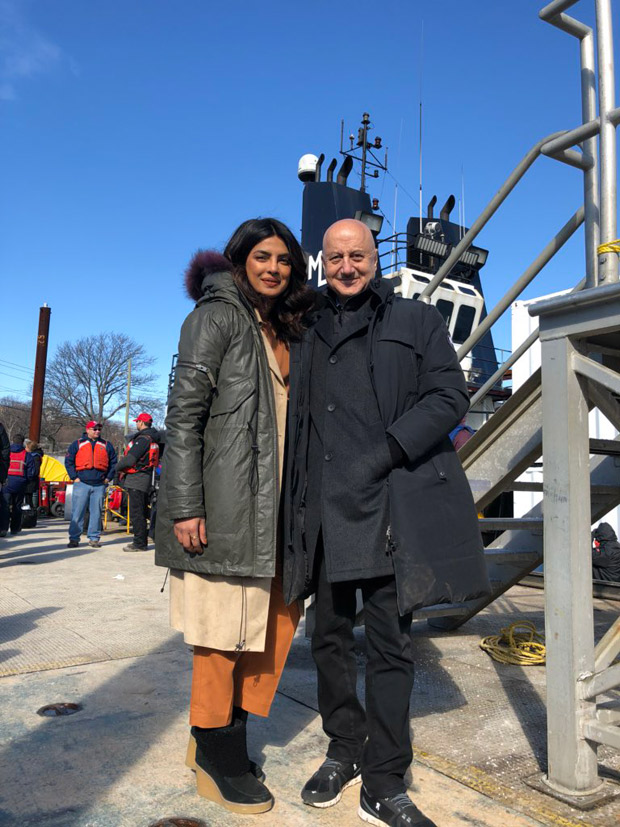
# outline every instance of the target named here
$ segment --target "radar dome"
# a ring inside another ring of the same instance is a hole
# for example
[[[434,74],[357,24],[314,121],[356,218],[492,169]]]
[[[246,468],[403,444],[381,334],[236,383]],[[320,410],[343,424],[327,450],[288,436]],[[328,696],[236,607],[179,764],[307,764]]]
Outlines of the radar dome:
[[[305,154],[300,159],[298,165],[298,178],[305,183],[314,180],[318,162],[318,157],[313,154]]]

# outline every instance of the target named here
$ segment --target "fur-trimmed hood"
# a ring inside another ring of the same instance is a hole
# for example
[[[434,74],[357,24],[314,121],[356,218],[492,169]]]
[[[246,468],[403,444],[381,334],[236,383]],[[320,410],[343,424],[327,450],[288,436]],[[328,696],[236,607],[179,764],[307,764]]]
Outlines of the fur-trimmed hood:
[[[214,250],[198,250],[191,260],[184,274],[184,284],[187,295],[193,300],[197,302],[202,298],[205,292],[205,287],[204,282],[206,278],[216,273],[225,272],[232,272],[233,266],[231,262],[221,254]]]

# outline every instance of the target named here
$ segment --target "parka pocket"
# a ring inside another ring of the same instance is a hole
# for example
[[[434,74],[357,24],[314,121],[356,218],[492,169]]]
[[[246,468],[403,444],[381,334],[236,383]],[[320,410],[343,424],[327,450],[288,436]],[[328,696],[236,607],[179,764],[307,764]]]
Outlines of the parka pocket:
[[[243,403],[247,401],[256,391],[254,383],[249,379],[243,378],[223,387],[219,387],[211,405],[210,414],[213,417],[233,413],[239,409]]]
[[[393,355],[399,354],[410,361],[417,371],[421,354],[417,352],[418,344],[418,337],[413,329],[402,328],[395,330],[386,330],[381,333],[378,338],[378,343],[389,346]]]

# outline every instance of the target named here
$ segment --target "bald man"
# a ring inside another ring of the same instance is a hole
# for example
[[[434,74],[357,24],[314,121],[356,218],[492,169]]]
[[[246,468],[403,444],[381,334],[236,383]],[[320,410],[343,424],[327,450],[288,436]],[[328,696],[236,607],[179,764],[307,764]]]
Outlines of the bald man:
[[[475,508],[467,480],[448,436],[469,408],[467,387],[443,320],[435,307],[394,296],[390,283],[376,280],[377,254],[372,234],[363,223],[350,219],[334,223],[325,234],[322,251],[327,288],[325,300],[299,344],[292,346],[289,421],[289,456],[286,479],[284,583],[287,602],[316,592],[316,622],[311,646],[318,673],[318,701],[324,729],[330,740],[326,760],[301,790],[304,803],[323,808],[339,803],[344,789],[363,780],[358,814],[370,824],[433,826],[433,822],[416,807],[406,794],[405,774],[413,758],[409,728],[409,700],[413,684],[413,658],[410,628],[414,608],[464,600],[488,593],[489,588]],[[365,711],[356,694],[357,668],[353,630],[358,588],[363,597],[367,653]]]

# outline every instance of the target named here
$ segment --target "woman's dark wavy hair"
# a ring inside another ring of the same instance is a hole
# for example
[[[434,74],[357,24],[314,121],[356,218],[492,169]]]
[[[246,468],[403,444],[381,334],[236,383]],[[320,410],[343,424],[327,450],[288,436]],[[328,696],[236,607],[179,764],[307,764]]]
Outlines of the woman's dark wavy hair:
[[[264,320],[270,322],[278,339],[287,343],[299,339],[305,327],[304,318],[315,304],[315,294],[307,285],[306,263],[299,243],[286,225],[274,218],[257,218],[245,221],[234,231],[224,250],[224,256],[230,260],[233,265],[233,278],[238,289],[259,312]],[[273,236],[280,238],[286,246],[291,260],[291,274],[289,284],[285,292],[271,302],[256,292],[248,281],[245,266],[250,251],[262,241]]]

